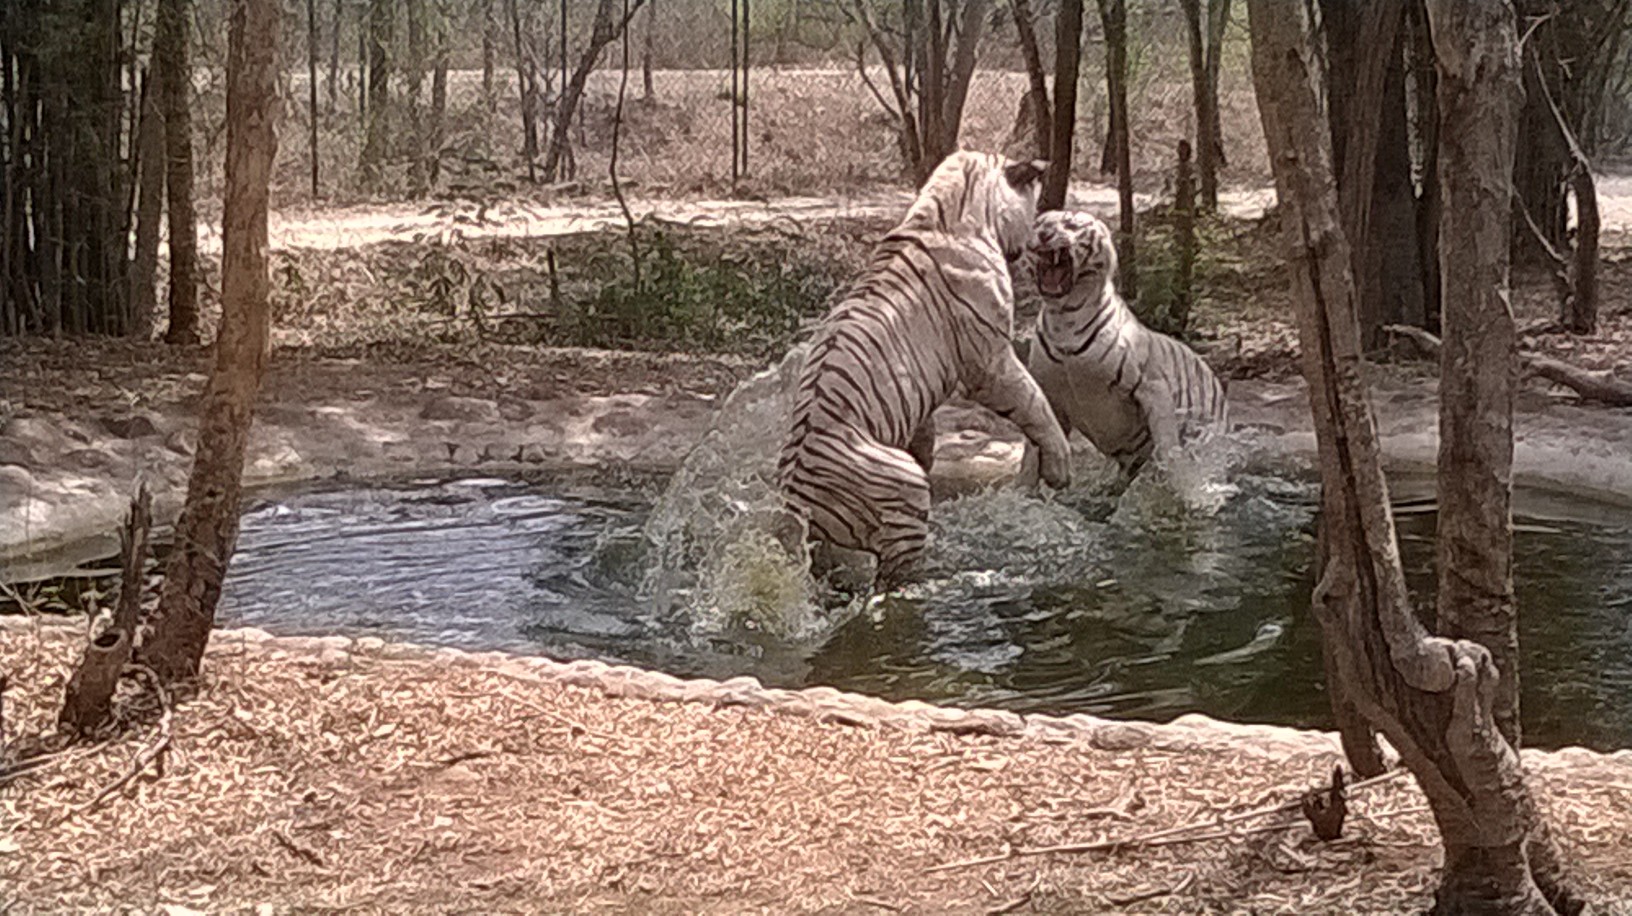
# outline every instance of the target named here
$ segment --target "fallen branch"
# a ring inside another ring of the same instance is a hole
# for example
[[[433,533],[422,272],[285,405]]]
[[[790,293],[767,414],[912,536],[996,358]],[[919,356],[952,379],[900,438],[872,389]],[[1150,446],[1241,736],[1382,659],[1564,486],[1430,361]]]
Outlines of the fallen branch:
[[[1186,873],[1182,879],[1174,885],[1166,888],[1156,888],[1131,895],[1118,897],[1107,895],[1105,900],[1115,906],[1123,907],[1163,897],[1176,895],[1184,892],[1194,883],[1195,875],[1193,871]]]
[[[1300,794],[1298,798],[1288,802],[1237,813],[1219,818],[1196,821],[1129,837],[1038,847],[1009,848],[1004,853],[932,866],[923,870],[926,874],[994,864],[1019,858],[1056,854],[1077,854],[1161,847],[1280,831],[1298,827],[1303,822],[1291,821],[1244,830],[1223,829],[1227,825],[1255,818],[1299,811],[1305,797]],[[1402,767],[1349,785],[1346,790],[1351,794],[1362,789],[1399,778],[1410,771]],[[1216,828],[1204,833],[1192,833],[1206,828]]]
[[[1571,389],[1584,399],[1619,407],[1632,407],[1632,384],[1620,381],[1607,371],[1593,371],[1580,368],[1549,357],[1520,353],[1518,357],[1522,367],[1530,373]],[[1410,340],[1428,356],[1437,357],[1441,347],[1440,339],[1421,328],[1398,325],[1386,325],[1384,331]]]
[[[1042,877],[1039,873],[1034,879],[1030,887],[1019,896],[1007,902],[986,910],[984,916],[1003,916],[1016,911],[1030,903],[1041,884]]]
[[[142,673],[147,677],[161,703],[162,711],[157,739],[138,754],[134,763],[124,774],[98,791],[91,799],[69,810],[49,826],[56,827],[97,806],[104,800],[127,785],[159,757],[171,744],[173,711],[168,692],[155,672],[146,665],[134,665],[132,669]]]

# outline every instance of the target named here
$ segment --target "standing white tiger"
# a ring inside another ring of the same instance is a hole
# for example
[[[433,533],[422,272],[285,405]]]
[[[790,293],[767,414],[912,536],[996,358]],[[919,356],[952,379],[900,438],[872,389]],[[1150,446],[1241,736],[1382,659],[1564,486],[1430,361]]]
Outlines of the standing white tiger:
[[[1044,391],[1064,431],[1080,430],[1100,451],[1118,462],[1129,477],[1136,475],[1154,454],[1160,460],[1192,434],[1227,425],[1225,388],[1210,367],[1182,342],[1144,327],[1114,288],[1117,258],[1109,227],[1089,213],[1055,210],[1039,216],[1029,252],[1043,304],[1027,366]],[[1028,449],[1026,473],[1032,459]]]
[[[1069,447],[1047,401],[1012,349],[1013,295],[1008,263],[1023,253],[1035,216],[1042,162],[1012,162],[997,155],[957,151],[938,166],[900,224],[877,245],[866,272],[824,319],[807,358],[779,465],[780,482],[790,504],[808,518],[812,539],[847,549],[867,551],[878,557],[877,581],[881,588],[909,578],[927,543],[930,490],[927,473],[934,457],[933,413],[961,384],[969,397],[1016,423],[1041,452],[1041,474],[1051,485],[1065,486],[1069,473]]]

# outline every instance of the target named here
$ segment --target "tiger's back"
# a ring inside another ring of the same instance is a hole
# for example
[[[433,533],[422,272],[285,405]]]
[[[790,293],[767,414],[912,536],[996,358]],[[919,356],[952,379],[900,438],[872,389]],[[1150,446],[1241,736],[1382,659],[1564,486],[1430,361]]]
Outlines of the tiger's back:
[[[1037,169],[1033,168],[1017,188],[1011,177],[1015,165],[995,156],[958,152],[938,168],[901,225],[880,242],[865,274],[827,316],[812,343],[781,455],[778,474],[789,503],[808,517],[813,539],[877,555],[881,581],[901,579],[923,551],[928,533],[929,490],[927,472],[933,456],[932,413],[961,385],[1033,425],[1050,421],[1043,396],[1012,354],[1013,301],[1007,259],[1018,254],[1028,233],[1035,205]],[[1058,450],[1063,452],[1063,436],[1055,426]]]

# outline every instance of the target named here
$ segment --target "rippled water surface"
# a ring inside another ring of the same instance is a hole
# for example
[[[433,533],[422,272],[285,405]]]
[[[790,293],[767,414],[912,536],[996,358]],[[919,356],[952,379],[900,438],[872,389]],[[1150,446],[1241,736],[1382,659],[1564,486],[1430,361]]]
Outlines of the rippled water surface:
[[[1295,477],[1247,474],[1233,481],[1240,491],[1211,516],[1140,502],[1045,502],[997,492],[937,505],[937,546],[928,583],[833,620],[816,638],[779,638],[751,628],[706,626],[638,595],[646,562],[642,527],[658,494],[656,487],[492,480],[423,481],[265,496],[249,507],[221,610],[222,625],[254,625],[279,633],[341,633],[657,665],[674,673],[719,676],[749,672],[776,686],[824,684],[896,698],[913,697],[1015,709],[1161,719],[1192,710],[1239,720],[1325,726],[1317,634],[1305,611],[1310,593],[1314,491]],[[1516,580],[1521,603],[1526,738],[1542,745],[1632,746],[1632,513],[1585,500],[1520,493]],[[1395,482],[1404,555],[1418,602],[1431,607],[1433,503],[1421,480]]]

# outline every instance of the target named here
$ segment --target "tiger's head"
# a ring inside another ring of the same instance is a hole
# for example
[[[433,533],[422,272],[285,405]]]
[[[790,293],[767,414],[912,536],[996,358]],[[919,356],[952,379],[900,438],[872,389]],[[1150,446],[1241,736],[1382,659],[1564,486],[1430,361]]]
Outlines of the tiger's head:
[[[907,222],[953,234],[970,234],[992,238],[1011,262],[1021,256],[1030,237],[1046,162],[1010,160],[1000,155],[960,150],[945,158],[925,182],[908,214]]]
[[[1118,264],[1111,231],[1101,220],[1084,211],[1048,211],[1036,219],[1035,230],[1028,245],[1028,254],[1034,269],[1038,290],[1046,299],[1057,300],[1070,296],[1086,302],[1095,302],[1103,297],[1114,277]]]

